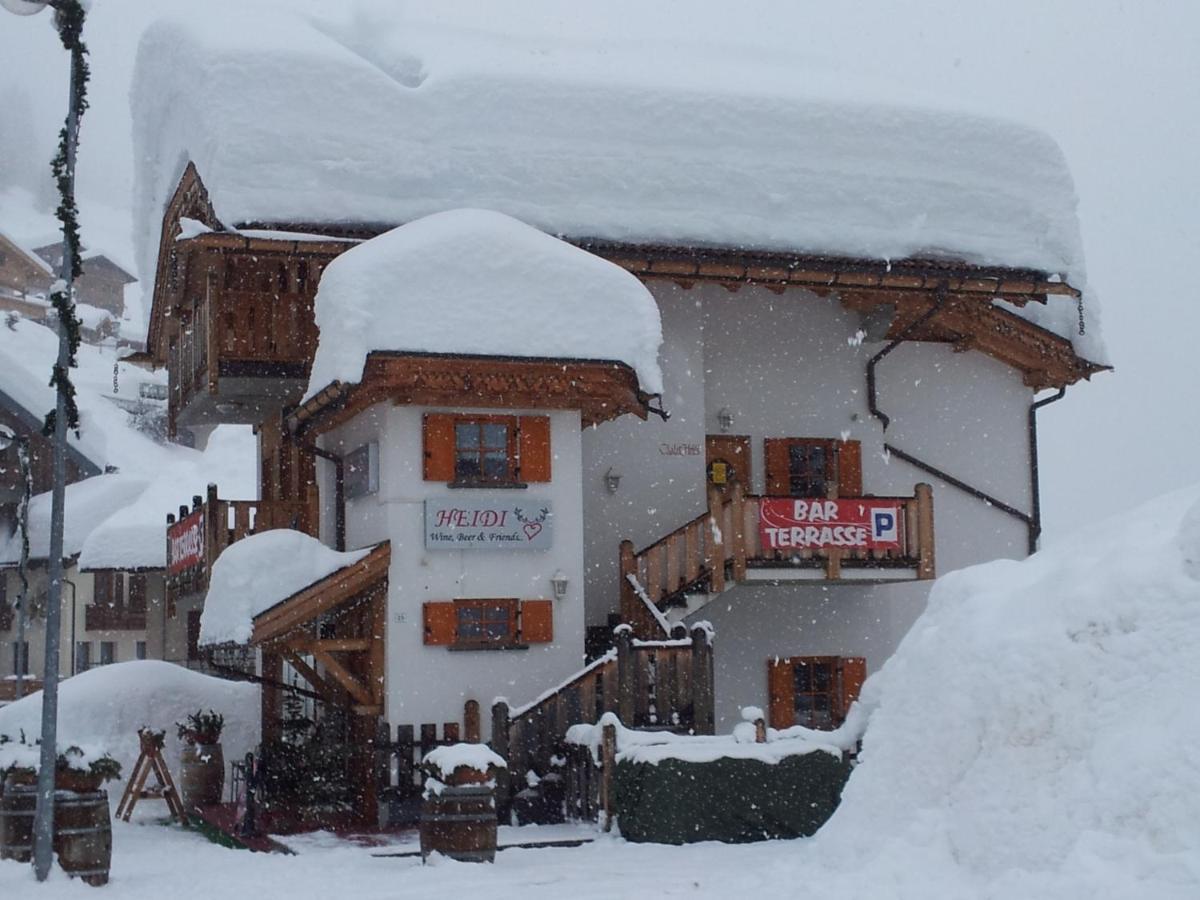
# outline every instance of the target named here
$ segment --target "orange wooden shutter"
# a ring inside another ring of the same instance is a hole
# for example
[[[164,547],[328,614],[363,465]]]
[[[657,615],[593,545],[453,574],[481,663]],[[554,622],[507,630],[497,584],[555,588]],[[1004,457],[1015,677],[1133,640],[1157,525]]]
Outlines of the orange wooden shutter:
[[[453,416],[446,414],[429,413],[424,416],[424,479],[428,481],[453,481],[455,477],[455,437]]]
[[[424,641],[425,645],[448,645],[455,642],[457,620],[454,602],[425,602],[423,607]]]
[[[839,659],[838,666],[838,675],[840,694],[839,724],[844,720],[852,703],[858,699],[862,685],[866,677],[866,665],[865,658],[859,657],[844,657]]]
[[[838,491],[838,497],[862,497],[862,467],[861,442],[854,440],[837,441]]]
[[[764,450],[766,477],[766,495],[771,496],[790,496],[789,457],[790,440],[786,438],[765,438],[764,443]]]
[[[521,607],[521,641],[525,643],[547,643],[553,641],[553,600],[531,600],[522,602]]]
[[[522,416],[519,420],[519,450],[520,480],[524,482],[549,482],[551,477],[550,420],[548,416]]]
[[[768,693],[769,701],[768,716],[771,727],[778,729],[788,728],[795,724],[795,707],[793,666],[787,659],[769,659],[768,664]]]

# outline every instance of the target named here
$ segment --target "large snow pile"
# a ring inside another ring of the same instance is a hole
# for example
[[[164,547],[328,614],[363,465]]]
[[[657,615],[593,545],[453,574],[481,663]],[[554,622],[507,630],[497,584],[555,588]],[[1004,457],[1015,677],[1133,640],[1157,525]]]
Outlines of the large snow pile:
[[[250,639],[254,617],[312,584],[366,557],[370,549],[340,552],[301,532],[287,529],[277,529],[254,534],[226,548],[213,565],[201,620],[200,640],[203,645],[229,642],[244,643]]]
[[[238,759],[256,747],[259,739],[260,689],[254,684],[210,677],[163,661],[127,661],[95,668],[63,681],[59,693],[58,745],[103,746],[121,763],[124,779],[128,777],[139,753],[138,728],[145,726],[166,731],[166,759],[173,772],[178,775],[181,747],[173,724],[198,710],[213,709],[226,717],[221,741],[226,760]],[[0,732],[16,739],[23,730],[27,740],[33,740],[40,732],[42,693],[38,692],[0,709]]]
[[[935,583],[928,607],[892,658],[864,687],[864,704],[873,708],[864,741],[862,763],[849,782],[840,810],[818,836],[814,854],[854,884],[887,884],[900,896],[926,896],[932,878],[947,897],[1200,897],[1200,557],[1200,487],[1167,496],[1022,562],[1000,561],[952,573]]]
[[[656,360],[662,335],[657,304],[644,285],[626,270],[500,213],[462,208],[422,218],[356,246],[332,261],[322,276],[314,307],[320,338],[309,381],[310,396],[334,381],[360,382],[368,352],[376,350],[622,361],[636,371],[642,391],[662,393],[662,377]]]
[[[470,206],[502,211],[551,234],[651,243],[727,246],[860,257],[953,256],[974,262],[1033,267],[1085,282],[1073,184],[1058,146],[1044,134],[1024,126],[943,110],[870,103],[804,87],[802,78],[724,81],[695,66],[674,82],[624,73],[607,46],[546,58],[525,48],[479,53],[479,35],[462,34],[458,53],[428,53],[419,27],[383,27],[351,34],[334,22],[315,23],[284,11],[204,4],[202,12],[174,12],[148,28],[139,46],[131,97],[134,133],[136,228],[142,279],[153,280],[162,213],[187,161],[195,162],[220,220],[230,227],[246,223],[371,223],[395,226],[446,209]],[[669,41],[641,45],[643,57]]]

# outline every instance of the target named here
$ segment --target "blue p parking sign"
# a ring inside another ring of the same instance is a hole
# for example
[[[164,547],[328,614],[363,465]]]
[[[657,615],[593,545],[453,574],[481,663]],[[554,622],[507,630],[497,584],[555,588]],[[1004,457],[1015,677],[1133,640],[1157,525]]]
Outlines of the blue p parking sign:
[[[896,511],[889,509],[874,509],[872,513],[872,539],[876,541],[897,541],[897,520]]]

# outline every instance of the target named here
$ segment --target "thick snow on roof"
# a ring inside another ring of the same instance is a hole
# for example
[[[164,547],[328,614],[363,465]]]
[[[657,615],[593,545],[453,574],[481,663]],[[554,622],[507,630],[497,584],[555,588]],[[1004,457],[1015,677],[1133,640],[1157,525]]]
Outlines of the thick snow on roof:
[[[200,640],[203,645],[229,642],[244,643],[250,639],[254,617],[312,584],[369,555],[369,549],[339,553],[300,531],[277,529],[252,535],[226,548],[214,563],[202,615]]]
[[[619,267],[505,215],[489,211],[468,209],[444,212],[416,220],[359,245],[336,258],[323,273],[314,307],[320,337],[307,392],[312,395],[335,380],[350,383],[360,382],[367,354],[376,350],[622,361],[636,371],[642,390],[655,394],[663,392],[657,356],[662,334],[658,308],[652,296],[639,280]]]
[[[180,504],[187,504],[193,495],[203,495],[208,484],[217,484],[221,499],[251,499],[257,495],[256,440],[250,427],[219,426],[210,436],[203,453],[192,451],[175,459],[164,469],[158,471],[155,478],[137,498],[114,512],[91,531],[82,544],[79,560],[80,569],[161,569],[166,567],[165,515],[176,512]]]
[[[951,573],[935,583],[927,609],[890,660],[864,687],[863,703],[872,709],[859,764],[843,795],[841,808],[815,839],[814,852],[831,870],[861,873],[863,886],[911,882],[895,896],[927,896],[927,873],[937,870],[939,882],[960,885],[946,895],[982,897],[1195,896],[1200,871],[1200,719],[1195,698],[1200,668],[1200,486],[1176,493],[1103,523],[1022,562],[1000,561]],[[856,896],[871,892],[825,883],[829,895]]]
[[[802,77],[722,80],[695,66],[674,81],[624,74],[601,49],[539,63],[533,53],[478,52],[478,36],[464,35],[458,53],[426,52],[419,27],[352,35],[281,12],[229,7],[219,16],[208,3],[202,13],[175,13],[148,28],[140,44],[132,92],[136,169],[136,237],[143,280],[152,279],[163,210],[188,160],[196,164],[220,219],[229,227],[251,222],[400,224],[435,212],[467,206],[502,211],[551,234],[641,242],[724,246],[860,257],[950,256],[980,263],[1033,267],[1085,283],[1073,184],[1062,154],[1050,137],[1024,126],[949,111],[869,103],[821,89],[796,88]]]
[[[114,403],[114,399],[137,400],[141,383],[165,383],[166,371],[148,372],[136,366],[117,360],[115,349],[84,343],[78,350],[78,367],[71,372],[81,414],[81,436],[70,435],[69,441],[101,470],[109,464],[128,471],[145,471],[166,463],[185,448],[162,446],[131,427],[129,414]],[[52,367],[57,357],[58,336],[51,328],[20,318],[10,327],[0,326],[0,390],[21,405],[39,421],[55,406],[55,391],[48,385]],[[114,391],[114,365],[116,369],[116,383]]]
[[[166,757],[170,770],[179,772],[181,747],[174,724],[197,710],[215,710],[226,718],[221,740],[228,759],[241,759],[245,753],[254,749],[259,739],[259,689],[257,685],[208,676],[164,661],[146,660],[124,662],[90,669],[62,682],[59,694],[58,739],[59,746],[84,745],[104,747],[121,763],[123,779],[131,775],[139,753],[137,730],[144,726],[166,731]],[[40,733],[41,691],[0,709],[0,732],[16,739],[23,730],[30,742]]]
[[[134,501],[145,489],[148,483],[145,479],[125,474],[107,474],[92,477],[66,486],[64,532],[64,557],[69,558],[79,553],[86,539],[98,525],[119,509]],[[34,560],[48,559],[52,492],[46,492],[31,498],[29,511],[30,558]],[[10,565],[19,561],[21,546],[19,531],[14,531],[0,546],[0,565]],[[159,543],[165,544],[165,533],[160,535]]]

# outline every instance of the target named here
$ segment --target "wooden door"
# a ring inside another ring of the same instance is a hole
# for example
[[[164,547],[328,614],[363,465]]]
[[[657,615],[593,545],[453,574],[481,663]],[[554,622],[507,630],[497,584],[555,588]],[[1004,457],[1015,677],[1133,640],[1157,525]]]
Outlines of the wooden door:
[[[729,491],[734,483],[741,483],[746,493],[751,493],[751,438],[745,435],[709,435],[706,439],[706,468],[708,484],[716,487],[723,493]]]

